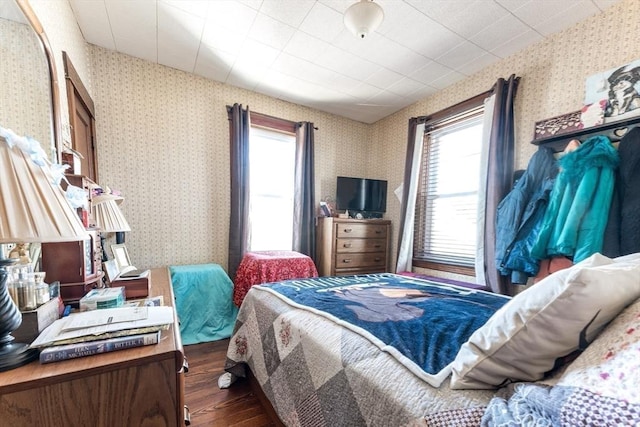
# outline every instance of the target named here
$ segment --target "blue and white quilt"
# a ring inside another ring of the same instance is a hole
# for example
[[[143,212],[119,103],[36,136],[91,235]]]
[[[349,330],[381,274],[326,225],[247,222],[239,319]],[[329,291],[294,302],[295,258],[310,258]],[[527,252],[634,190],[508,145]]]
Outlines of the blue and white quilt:
[[[324,277],[286,281],[253,287],[259,292],[269,292],[291,305],[323,316],[361,335],[392,356],[419,377],[434,387],[438,387],[450,372],[450,366],[460,347],[474,331],[483,325],[493,313],[508,301],[508,297],[453,285],[442,284],[394,274],[386,273],[343,277]]]

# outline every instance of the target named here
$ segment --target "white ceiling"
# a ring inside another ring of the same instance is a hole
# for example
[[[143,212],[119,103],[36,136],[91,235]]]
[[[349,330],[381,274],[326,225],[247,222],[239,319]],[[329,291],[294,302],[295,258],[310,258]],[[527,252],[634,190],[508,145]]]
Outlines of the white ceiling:
[[[367,123],[372,123],[452,84],[491,64],[605,9],[621,0],[375,0],[384,10],[385,18],[378,30],[364,39],[358,39],[343,26],[343,12],[356,0],[69,0],[85,39],[92,44],[277,98]]]

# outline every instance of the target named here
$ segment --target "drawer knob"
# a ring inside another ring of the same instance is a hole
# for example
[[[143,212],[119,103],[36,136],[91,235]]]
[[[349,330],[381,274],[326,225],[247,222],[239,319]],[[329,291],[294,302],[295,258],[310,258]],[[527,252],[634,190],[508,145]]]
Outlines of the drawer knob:
[[[352,261],[349,259],[343,259],[343,263],[349,263]]]
[[[352,230],[351,228],[345,228],[344,231],[345,233],[349,233],[353,231]]]
[[[375,259],[374,257],[374,261],[378,262],[379,261],[382,259],[380,257],[376,257]]]
[[[384,230],[376,229],[375,232],[377,234],[381,234],[383,231]]]
[[[345,248],[350,248],[352,246],[351,243],[344,243],[343,246]]]
[[[382,246],[379,244],[375,244],[374,246],[375,248],[379,248]]]

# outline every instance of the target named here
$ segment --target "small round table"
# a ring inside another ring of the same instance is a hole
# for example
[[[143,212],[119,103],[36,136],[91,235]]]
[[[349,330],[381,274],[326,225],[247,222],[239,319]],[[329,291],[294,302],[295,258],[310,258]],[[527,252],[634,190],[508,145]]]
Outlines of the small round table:
[[[236,272],[234,283],[233,301],[236,306],[240,306],[246,294],[253,285],[274,282],[291,279],[314,277],[318,276],[317,270],[313,261],[309,256],[293,251],[274,250],[276,251],[261,251],[247,252],[244,256]]]

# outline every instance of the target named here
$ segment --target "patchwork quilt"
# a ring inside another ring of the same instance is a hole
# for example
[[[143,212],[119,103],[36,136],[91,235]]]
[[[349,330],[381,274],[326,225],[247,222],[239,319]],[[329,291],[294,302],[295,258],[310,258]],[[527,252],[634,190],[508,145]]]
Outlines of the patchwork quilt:
[[[237,377],[244,377],[249,367],[283,422],[286,426],[331,426],[344,425],[409,426],[418,425],[425,426],[478,425],[486,407],[495,392],[484,390],[450,390],[447,381],[438,387],[431,386],[416,371],[418,364],[399,351],[390,350],[391,345],[360,326],[354,326],[319,308],[306,305],[310,297],[299,289],[334,289],[317,293],[320,300],[342,298],[344,308],[354,316],[377,323],[382,318],[388,317],[388,310],[375,296],[370,298],[373,289],[383,289],[401,297],[394,300],[400,311],[411,314],[409,324],[420,310],[430,310],[415,304],[419,299],[428,300],[425,294],[433,295],[432,305],[437,306],[446,296],[456,299],[461,289],[449,286],[439,288],[418,279],[402,277],[402,282],[395,282],[395,274],[342,277],[340,282],[319,282],[315,279],[282,282],[279,289],[273,285],[252,287],[240,310],[228,350],[225,370]],[[365,304],[352,297],[357,288],[364,290]],[[448,363],[445,358],[433,369],[438,370]],[[334,291],[346,285],[348,292]],[[407,330],[421,334],[418,327]],[[421,335],[422,343],[430,341]],[[417,298],[406,298],[413,293]]]

